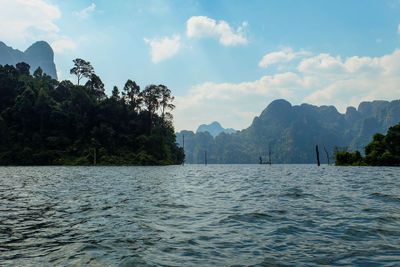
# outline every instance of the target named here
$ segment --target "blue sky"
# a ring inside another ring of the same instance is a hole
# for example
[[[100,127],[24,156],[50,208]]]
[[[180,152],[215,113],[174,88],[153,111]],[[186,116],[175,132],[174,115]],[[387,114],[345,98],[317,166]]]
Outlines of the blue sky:
[[[67,79],[76,82],[75,78],[69,75],[73,59],[78,57],[90,61],[105,84],[108,94],[115,84],[121,89],[128,78],[134,80],[143,88],[149,84],[166,84],[176,96],[174,116],[176,130],[188,129],[195,130],[198,125],[218,120],[224,127],[239,129],[247,128],[255,117],[274,99],[285,98],[293,104],[309,103],[317,105],[335,105],[341,113],[350,105],[357,106],[362,101],[377,99],[393,100],[400,97],[400,0],[290,1],[189,0],[185,1],[151,0],[136,1],[36,0],[0,0],[0,40],[17,49],[24,50],[34,41],[41,40],[49,42],[55,51],[55,58],[60,80]]]

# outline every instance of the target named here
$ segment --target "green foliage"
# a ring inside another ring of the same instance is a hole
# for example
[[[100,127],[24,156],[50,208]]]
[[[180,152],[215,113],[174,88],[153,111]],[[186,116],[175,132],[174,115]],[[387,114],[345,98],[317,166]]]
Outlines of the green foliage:
[[[106,98],[104,85],[100,78],[100,77],[93,73],[92,73],[89,80],[88,81],[85,85],[90,91],[90,95],[91,94],[95,96],[99,99],[102,99]]]
[[[45,74],[27,75],[27,66],[21,63],[19,70],[11,66],[0,66],[0,165],[92,165],[96,156],[96,163],[100,165],[154,165],[179,164],[183,162],[184,157],[183,150],[176,145],[174,130],[171,117],[161,116],[162,112],[160,103],[162,99],[158,91],[148,90],[144,95],[153,101],[148,105],[142,105],[142,95],[139,87],[135,86],[134,97],[130,92],[130,101],[125,101],[120,98],[118,89],[113,90],[113,95],[109,98],[105,95],[104,85],[99,77],[90,69],[91,74],[85,86],[75,85],[68,81],[58,82]],[[77,71],[78,75],[85,77],[83,73]],[[171,105],[167,100],[166,104]]]
[[[114,86],[112,92],[112,98],[113,98],[118,101],[119,99],[120,101],[120,94],[119,90],[117,86]]]
[[[336,150],[334,156],[335,154],[335,165],[348,166],[357,166],[364,165],[364,163],[361,154],[358,150],[354,152],[349,152],[345,150],[341,151]]]
[[[140,95],[140,87],[133,81],[129,79],[128,79],[123,89],[124,91],[124,100],[125,102],[130,104],[131,107],[135,110],[140,110],[140,106],[142,101],[142,99]]]
[[[41,67],[39,67],[34,71],[33,75],[34,77],[39,78],[43,76],[43,71]]]
[[[26,76],[30,75],[30,68],[29,64],[28,64],[24,62],[19,62],[21,63],[17,63],[16,66],[17,69],[21,75],[28,75]]]
[[[76,75],[78,80],[77,81],[78,85],[80,84],[80,80],[84,77],[89,79],[94,73],[94,69],[91,64],[91,63],[82,59],[78,58],[73,60],[74,64],[74,67],[70,70],[70,74],[74,74]]]
[[[365,156],[366,157],[362,158],[360,152],[358,151],[352,153],[345,150],[343,151],[335,151],[335,165],[359,165],[382,166],[400,166],[400,124],[397,125],[389,128],[386,136],[379,133],[373,134],[373,139],[365,148]]]
[[[175,107],[176,106],[171,103],[174,99],[175,98],[171,96],[171,91],[167,87],[163,85],[159,85],[159,86],[161,97],[160,103],[162,116],[163,118],[167,109],[173,110]]]

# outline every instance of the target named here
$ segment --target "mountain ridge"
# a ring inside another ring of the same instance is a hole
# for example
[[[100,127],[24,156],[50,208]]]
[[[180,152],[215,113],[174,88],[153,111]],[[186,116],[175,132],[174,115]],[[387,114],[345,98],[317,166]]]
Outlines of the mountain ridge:
[[[17,63],[24,62],[30,65],[30,72],[33,73],[39,66],[42,68],[43,72],[55,79],[57,79],[57,72],[56,67],[54,61],[54,51],[48,43],[44,41],[38,41],[34,43],[30,46],[23,52],[19,50],[6,45],[4,42],[0,41],[0,65],[16,65]]]
[[[188,131],[177,132],[177,142],[181,143],[182,135],[185,134],[185,150],[187,163],[202,163],[203,155],[207,149],[208,163],[259,163],[259,157],[268,155],[268,150],[272,149],[272,161],[276,163],[313,163],[315,159],[315,145],[319,145],[321,150],[326,148],[329,154],[333,155],[335,147],[347,147],[351,150],[362,150],[371,140],[371,136],[375,133],[385,133],[389,127],[395,125],[400,122],[400,100],[386,101],[382,100],[368,101],[361,102],[357,108],[349,106],[345,113],[341,113],[333,106],[317,106],[304,103],[300,105],[294,105],[283,99],[278,99],[273,101],[262,111],[260,115],[255,117],[249,127],[232,134],[221,133],[214,138],[208,133],[195,133]],[[324,157],[321,162],[328,162]]]
[[[197,128],[196,133],[201,132],[209,132],[214,138],[222,132],[227,133],[232,133],[236,132],[236,130],[232,128],[223,128],[219,122],[215,121],[209,124],[202,124]]]

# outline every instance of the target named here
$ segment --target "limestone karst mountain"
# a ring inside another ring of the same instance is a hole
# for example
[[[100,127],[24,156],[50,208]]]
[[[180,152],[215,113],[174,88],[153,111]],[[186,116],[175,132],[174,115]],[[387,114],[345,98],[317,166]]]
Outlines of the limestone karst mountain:
[[[196,132],[196,133],[203,132],[209,132],[214,138],[222,132],[227,133],[233,133],[237,131],[231,128],[223,128],[219,122],[215,121],[209,124],[203,124],[199,126]]]
[[[20,62],[24,62],[30,65],[30,72],[32,73],[40,66],[43,72],[55,79],[57,79],[57,74],[56,67],[54,61],[54,53],[51,47],[48,43],[44,41],[40,41],[36,42],[29,47],[23,52],[19,50],[8,46],[4,43],[0,41],[0,65],[15,65]]]
[[[258,163],[260,155],[265,160],[270,150],[273,163],[313,163],[315,159],[315,145],[319,145],[322,162],[326,164],[327,160],[323,148],[325,148],[332,157],[335,146],[342,147],[347,147],[351,150],[358,150],[363,151],[364,146],[370,142],[374,133],[386,133],[389,127],[395,125],[400,122],[400,100],[388,101],[382,101],[362,102],[357,109],[349,106],[345,114],[339,113],[334,106],[317,106],[306,104],[292,106],[288,101],[281,99],[272,102],[259,116],[254,118],[253,122],[248,128],[231,134],[221,133],[214,138],[207,132],[200,132],[182,131],[177,134],[177,142],[182,142],[182,135],[185,134],[185,151],[187,163],[202,163],[206,149],[208,157],[208,163]]]

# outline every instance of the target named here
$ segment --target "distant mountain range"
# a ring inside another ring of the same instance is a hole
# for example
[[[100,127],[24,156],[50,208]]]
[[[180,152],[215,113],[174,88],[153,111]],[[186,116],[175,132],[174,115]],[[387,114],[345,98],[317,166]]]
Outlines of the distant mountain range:
[[[331,157],[335,147],[347,147],[351,150],[360,150],[363,154],[363,149],[371,140],[374,133],[386,133],[389,127],[395,125],[400,122],[400,101],[382,101],[362,102],[357,109],[353,107],[348,107],[345,114],[340,114],[334,106],[317,106],[306,104],[292,106],[288,101],[281,99],[272,102],[259,116],[255,117],[249,128],[231,134],[221,133],[214,138],[210,133],[201,131],[196,133],[189,131],[182,131],[177,134],[177,142],[182,145],[182,135],[185,135],[185,151],[187,163],[204,163],[204,151],[207,151],[208,163],[258,163],[261,155],[266,162],[266,157],[271,150],[272,163],[315,163],[315,145],[319,145],[320,150],[321,162],[326,163],[327,159],[324,147]]]
[[[196,132],[196,133],[203,132],[208,132],[214,137],[218,136],[219,134],[223,132],[226,133],[234,133],[237,131],[231,128],[223,128],[219,122],[215,121],[210,124],[203,124],[199,126]]]
[[[30,65],[30,72],[32,73],[40,66],[43,72],[55,79],[57,79],[57,74],[56,67],[54,61],[54,53],[52,49],[48,43],[44,41],[39,41],[33,44],[23,52],[8,46],[4,43],[0,41],[0,65],[16,65],[17,63],[24,62]]]

